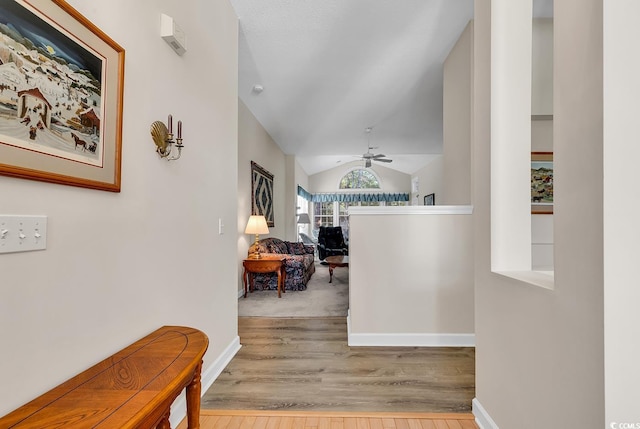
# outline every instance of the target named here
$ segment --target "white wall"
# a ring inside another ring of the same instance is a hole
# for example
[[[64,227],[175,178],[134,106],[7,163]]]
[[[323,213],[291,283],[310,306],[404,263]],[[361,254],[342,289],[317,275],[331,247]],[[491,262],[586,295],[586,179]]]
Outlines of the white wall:
[[[512,275],[517,272],[528,272],[531,267],[531,177],[530,173],[531,157],[530,148],[531,130],[531,76],[532,60],[531,49],[532,27],[532,0],[514,2],[507,0],[493,0],[491,7],[491,162],[491,259],[492,269]]]
[[[598,429],[604,427],[603,295],[602,208],[602,36],[602,2],[598,0],[554,0],[554,63],[554,150],[556,198],[554,219],[555,271],[555,287],[552,291],[491,273],[490,200],[490,152],[492,140],[490,132],[490,42],[491,10],[494,0],[475,0],[474,200],[476,328],[476,413],[482,407],[499,427],[526,429],[575,427]]]
[[[251,213],[252,204],[251,173],[251,161],[255,161],[262,167],[274,175],[274,227],[269,227],[269,234],[259,237],[263,238],[269,236],[285,239],[287,227],[292,228],[287,216],[293,217],[295,213],[291,203],[287,199],[287,187],[291,185],[291,180],[287,180],[287,159],[279,147],[242,101],[238,99],[238,174],[237,178],[238,188],[237,208],[238,212],[237,232],[238,236],[237,259],[236,263],[238,274],[238,290],[242,289],[242,260],[246,258],[249,246],[254,242],[256,236],[244,234],[247,221]],[[289,212],[284,208],[289,207]]]
[[[553,118],[549,117],[542,118],[534,118],[531,123],[531,150],[534,152],[553,152]]]
[[[349,275],[350,279],[350,322],[349,345],[425,346],[446,345],[473,345],[474,322],[473,253],[471,208],[462,206],[411,206],[407,207],[350,207]],[[468,214],[441,214],[442,209],[463,211]]]
[[[412,175],[412,179],[417,178],[419,186],[419,189],[417,195],[412,193],[412,199],[417,199],[412,205],[424,205],[424,196],[433,193],[435,194],[435,203],[440,205],[440,199],[443,194],[443,157],[441,156],[435,156],[429,163]]]
[[[532,24],[532,80],[531,85],[532,89],[531,112],[532,115],[553,115],[553,18],[535,18]]]
[[[237,198],[237,20],[228,1],[126,0],[70,0],[76,8],[126,49],[122,169],[122,193],[111,193],[5,177],[0,177],[0,214],[44,214],[48,216],[48,247],[45,251],[0,255],[0,337],[4,347],[0,357],[0,416],[163,325],[189,325],[205,332],[211,341],[204,363],[205,374],[237,338],[236,248]],[[166,119],[169,113],[184,122],[184,148],[181,160],[169,163],[158,158],[148,129],[153,121]],[[188,52],[181,58],[159,37],[160,13],[171,15],[187,33]],[[218,218],[231,227],[225,235],[217,235]]]
[[[301,186],[308,191],[309,187],[309,177],[302,167],[298,161],[295,161],[295,171],[296,193],[297,196],[297,186],[299,185]]]
[[[326,171],[309,176],[309,188],[306,190],[312,193],[320,193],[337,192],[341,178],[349,171],[355,168],[362,168],[362,161],[355,161],[331,169]],[[373,171],[380,179],[382,188],[381,191],[387,193],[411,193],[411,176],[407,174],[399,172],[395,170],[377,165],[373,165],[368,169]]]
[[[282,237],[286,240],[291,241],[298,241],[297,226],[297,194],[296,163],[295,156],[291,155],[286,155],[285,158],[285,207],[284,205],[285,232]]]
[[[439,199],[438,204],[469,204],[471,200],[471,110],[473,83],[472,76],[473,54],[473,24],[471,21],[467,26],[450,52],[444,63],[443,94],[443,157],[444,163],[443,192]]]
[[[609,0],[604,2],[604,160],[604,282],[605,404],[606,428],[613,422],[640,423],[640,373],[637,366],[637,357],[640,353],[640,324],[638,320],[638,305],[640,297],[636,267],[640,257],[640,230],[637,226],[638,221],[639,201],[637,197],[637,161],[640,157],[638,145],[630,143],[639,140],[638,115],[640,61],[635,53],[640,30],[636,22],[640,12],[640,3],[632,0]]]
[[[531,215],[531,236],[532,256],[531,269],[535,271],[553,271],[554,264],[553,261],[553,215]]]
[[[303,187],[305,190],[309,190],[309,177],[300,164],[296,159],[294,162],[294,179],[293,183],[295,196],[297,202],[297,191],[298,185]],[[312,203],[305,201],[305,205],[298,209],[296,203],[296,213],[303,212],[309,213],[311,215],[313,211]],[[304,230],[303,228],[300,232],[304,232],[308,235],[311,235],[311,225],[306,225]],[[296,222],[294,233],[295,231],[295,242],[299,239],[297,234],[298,226]],[[295,218],[297,223],[297,215]]]

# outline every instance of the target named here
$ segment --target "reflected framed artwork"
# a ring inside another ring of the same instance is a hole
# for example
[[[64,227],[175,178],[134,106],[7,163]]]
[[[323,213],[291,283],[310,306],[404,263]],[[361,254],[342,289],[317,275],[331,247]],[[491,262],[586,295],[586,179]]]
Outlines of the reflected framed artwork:
[[[0,174],[15,177],[116,192],[120,192],[124,63],[125,50],[63,0],[19,0],[0,2]]]
[[[532,152],[531,157],[531,214],[553,214],[553,203],[554,199],[553,188],[553,174],[554,170],[553,163],[553,152]]]
[[[252,205],[252,215],[264,215],[269,227],[274,227],[273,189],[274,175],[253,161],[251,161]]]
[[[433,193],[429,194],[424,196],[424,205],[426,206],[435,205],[435,194]]]

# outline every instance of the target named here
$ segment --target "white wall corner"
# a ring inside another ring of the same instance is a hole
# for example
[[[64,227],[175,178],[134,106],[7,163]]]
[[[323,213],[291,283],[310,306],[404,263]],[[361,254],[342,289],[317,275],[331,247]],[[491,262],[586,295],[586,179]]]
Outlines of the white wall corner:
[[[495,423],[486,410],[482,406],[477,398],[472,399],[472,412],[475,418],[476,423],[480,429],[499,429],[498,425]]]
[[[231,360],[241,348],[240,339],[238,335],[230,344],[229,344],[218,358],[207,368],[202,373],[201,387],[202,385],[201,395],[204,395]],[[186,417],[186,394],[181,394],[174,402],[171,407],[170,418],[171,427],[178,427],[179,423]]]

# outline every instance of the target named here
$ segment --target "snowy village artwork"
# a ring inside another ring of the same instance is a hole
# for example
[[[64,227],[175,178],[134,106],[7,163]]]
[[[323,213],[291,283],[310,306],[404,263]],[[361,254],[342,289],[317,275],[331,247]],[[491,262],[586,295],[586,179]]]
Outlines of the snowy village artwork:
[[[531,163],[531,193],[532,213],[537,214],[553,214],[553,208],[554,196],[553,187],[553,176],[554,171],[553,162],[553,153],[549,152],[533,152]]]
[[[3,0],[0,4],[0,143],[35,152],[99,167],[103,165],[104,147],[102,142],[103,82],[103,60],[89,48],[51,25],[17,2]]]

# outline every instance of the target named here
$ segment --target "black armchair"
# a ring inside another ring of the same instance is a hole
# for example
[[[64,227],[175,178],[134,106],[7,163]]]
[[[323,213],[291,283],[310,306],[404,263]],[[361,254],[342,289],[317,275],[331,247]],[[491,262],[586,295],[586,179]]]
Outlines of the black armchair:
[[[326,227],[322,226],[319,228],[318,239],[318,244],[317,246],[319,259],[324,260],[327,256],[342,255],[348,255],[348,247],[344,240],[341,226],[333,227]]]

